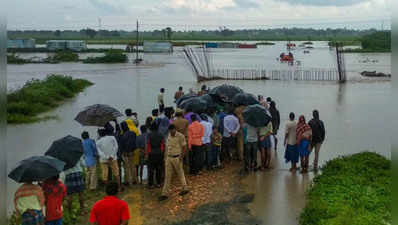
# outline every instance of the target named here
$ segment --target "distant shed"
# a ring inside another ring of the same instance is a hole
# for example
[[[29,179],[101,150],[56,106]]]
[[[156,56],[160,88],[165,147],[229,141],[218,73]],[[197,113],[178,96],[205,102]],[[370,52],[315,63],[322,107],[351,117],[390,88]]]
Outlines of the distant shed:
[[[46,46],[48,50],[64,50],[81,51],[87,49],[87,47],[85,41],[77,40],[48,40],[50,41],[46,41]]]
[[[143,48],[144,52],[149,53],[169,53],[173,52],[173,47],[172,43],[168,42],[154,42],[144,41]]]
[[[35,39],[14,39],[12,40],[8,40],[8,48],[35,48]]]

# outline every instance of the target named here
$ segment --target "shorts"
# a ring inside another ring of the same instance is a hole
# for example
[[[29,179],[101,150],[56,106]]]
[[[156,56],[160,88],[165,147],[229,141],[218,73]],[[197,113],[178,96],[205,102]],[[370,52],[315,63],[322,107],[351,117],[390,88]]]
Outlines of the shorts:
[[[21,224],[24,225],[34,225],[43,224],[44,222],[44,217],[41,211],[39,210],[31,210],[34,211],[33,214],[27,211],[22,214],[21,219]]]
[[[270,135],[266,137],[263,141],[259,141],[259,145],[261,151],[262,147],[264,149],[270,149],[271,147],[271,137]]]
[[[293,163],[297,163],[299,159],[299,152],[297,146],[298,145],[289,145],[289,143],[286,147],[285,153],[285,157],[286,163],[290,162]]]
[[[71,195],[75,193],[80,193],[84,191],[85,189],[85,184],[82,172],[78,172],[74,173],[66,175],[65,180],[65,185],[67,189],[67,195]]]
[[[302,140],[301,140],[298,146],[299,153],[300,157],[304,157],[309,156],[311,152],[309,148],[310,144],[310,142],[308,140],[304,139]]]

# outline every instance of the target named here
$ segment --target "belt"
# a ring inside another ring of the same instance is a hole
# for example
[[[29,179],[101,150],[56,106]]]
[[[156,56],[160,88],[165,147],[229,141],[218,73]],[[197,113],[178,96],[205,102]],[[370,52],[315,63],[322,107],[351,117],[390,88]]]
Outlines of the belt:
[[[176,158],[180,156],[181,155],[168,155],[169,157]]]

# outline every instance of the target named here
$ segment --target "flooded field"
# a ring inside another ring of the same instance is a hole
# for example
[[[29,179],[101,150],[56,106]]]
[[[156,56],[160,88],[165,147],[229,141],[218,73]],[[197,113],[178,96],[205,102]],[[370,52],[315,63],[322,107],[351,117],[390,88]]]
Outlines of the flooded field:
[[[386,107],[390,102],[390,82],[370,79],[360,79],[359,73],[365,70],[391,73],[390,54],[346,54],[346,64],[349,82],[340,86],[334,82],[272,81],[214,81],[205,83],[210,87],[225,83],[236,85],[248,92],[272,97],[276,102],[281,115],[282,124],[278,136],[280,143],[274,159],[274,169],[267,172],[260,172],[248,176],[244,181],[245,189],[249,192],[256,194],[254,201],[250,206],[252,213],[262,220],[264,224],[282,225],[297,224],[296,219],[305,203],[305,191],[314,174],[302,175],[291,175],[288,171],[289,165],[284,163],[283,135],[285,122],[290,112],[295,112],[297,116],[303,114],[309,120],[313,109],[319,109],[321,119],[325,121],[327,137],[320,154],[320,164],[335,157],[367,150],[377,152],[390,158],[390,142],[389,135],[392,131],[388,123],[388,118],[384,118]],[[84,106],[99,103],[112,105],[122,111],[128,106],[137,112],[142,123],[156,105],[156,95],[162,87],[166,89],[166,105],[173,105],[173,96],[178,86],[183,86],[186,91],[190,88],[198,89],[201,84],[197,84],[194,76],[179,48],[172,54],[147,54],[143,57],[147,66],[136,66],[130,63],[124,64],[90,64],[74,63],[8,65],[8,90],[19,88],[28,80],[33,78],[42,79],[48,74],[53,73],[70,75],[77,78],[85,78],[96,84],[48,114],[58,116],[58,119],[28,125],[9,125],[7,132],[8,165],[9,169],[18,161],[30,156],[43,154],[54,140],[70,134],[79,137],[83,130],[89,130],[91,137],[96,137],[94,127],[84,128],[72,119]],[[257,49],[211,49],[212,60],[215,67],[256,68],[277,68],[288,67],[276,61],[281,51],[287,51],[283,47],[283,42],[273,46],[261,46]],[[302,67],[315,68],[324,67],[335,68],[335,55],[324,42],[316,42],[314,50],[309,54],[303,54],[298,49],[295,54],[302,63]],[[17,185],[14,181],[9,180],[8,187],[10,211],[12,209],[12,197]],[[368,58],[378,62],[361,63]],[[130,59],[134,59],[134,54],[129,54]],[[82,54],[82,58],[88,56]]]

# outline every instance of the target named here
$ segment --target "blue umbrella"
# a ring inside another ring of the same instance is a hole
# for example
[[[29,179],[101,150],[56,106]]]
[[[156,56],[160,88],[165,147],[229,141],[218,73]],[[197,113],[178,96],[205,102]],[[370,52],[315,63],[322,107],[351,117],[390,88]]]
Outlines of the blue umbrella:
[[[57,175],[62,172],[66,163],[53,157],[49,156],[34,156],[21,161],[11,170],[11,171],[8,175],[8,177],[19,183],[27,182],[42,181]]]

